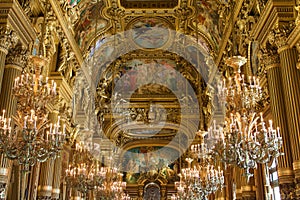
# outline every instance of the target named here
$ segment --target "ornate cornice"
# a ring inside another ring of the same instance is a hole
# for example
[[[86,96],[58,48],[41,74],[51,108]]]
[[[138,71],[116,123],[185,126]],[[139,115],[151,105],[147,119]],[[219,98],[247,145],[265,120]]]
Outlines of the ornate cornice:
[[[0,23],[3,22],[1,23],[9,24],[12,29],[16,32],[22,44],[27,47],[33,42],[36,37],[36,35],[29,19],[24,12],[24,11],[17,0],[4,0],[6,1],[1,1],[0,6],[0,12],[1,14],[0,19]]]
[[[275,24],[279,22],[280,21],[292,21],[295,19],[293,7],[294,7],[295,2],[291,0],[287,0],[289,1],[268,1],[263,11],[260,16],[259,20],[258,21],[254,26],[250,35],[252,35],[254,39],[260,42],[260,43],[264,43],[268,40],[268,36],[269,32]]]

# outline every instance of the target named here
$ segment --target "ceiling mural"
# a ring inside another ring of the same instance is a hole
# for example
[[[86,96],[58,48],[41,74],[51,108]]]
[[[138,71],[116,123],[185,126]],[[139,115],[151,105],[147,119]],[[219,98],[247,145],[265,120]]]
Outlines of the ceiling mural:
[[[172,148],[167,147],[153,146],[143,146],[139,147],[133,148],[125,152],[122,157],[123,161],[122,164],[123,164],[122,168],[127,171],[126,178],[127,183],[136,183],[141,173],[145,173],[150,171],[159,169],[162,170],[163,175],[169,176],[165,178],[171,178],[177,174],[178,170],[178,164],[177,159],[179,154],[177,150]]]
[[[216,0],[199,0],[197,18],[193,21],[193,25],[195,28],[197,27],[199,31],[205,34],[213,43],[216,48],[218,48],[221,40],[222,35],[220,30],[219,29],[219,21],[218,4]]]
[[[140,48],[147,49],[147,50],[152,49],[160,48],[164,46],[168,41],[170,37],[170,33],[169,29],[171,28],[171,25],[166,21],[161,18],[153,18],[149,17],[151,18],[138,18],[132,23],[127,27],[127,30],[130,30],[130,36],[134,43]]]
[[[184,90],[184,82],[182,82],[183,79],[179,75],[179,73],[176,73],[176,64],[174,60],[164,59],[133,59],[126,63],[122,72],[122,90],[120,87],[120,91],[126,91],[126,93],[131,93],[135,92],[138,94],[166,94],[171,92],[180,91]],[[147,87],[146,88],[145,83],[148,84],[152,84]],[[157,85],[152,85],[157,82]],[[164,85],[165,87],[159,86]],[[144,85],[145,87],[140,87]]]
[[[75,30],[76,40],[82,51],[83,50],[84,50],[88,44],[88,42],[92,41],[95,36],[96,36],[95,29],[97,33],[106,27],[108,23],[108,21],[101,16],[101,11],[105,6],[105,2],[101,0],[98,1],[93,1],[83,2],[83,4],[79,3],[80,11],[80,17],[78,22],[75,27]]]

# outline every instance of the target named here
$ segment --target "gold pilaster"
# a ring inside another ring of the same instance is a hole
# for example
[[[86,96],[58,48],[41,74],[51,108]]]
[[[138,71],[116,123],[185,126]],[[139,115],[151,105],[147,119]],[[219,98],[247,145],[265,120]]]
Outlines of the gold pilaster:
[[[54,160],[52,159],[48,159],[46,162],[42,163],[41,164],[40,175],[39,179],[38,192],[38,198],[36,199],[47,200],[51,200],[52,196],[52,182],[54,167]]]
[[[241,168],[237,167],[235,167],[234,176],[235,174],[235,195],[237,200],[241,200],[242,198],[242,188],[241,190],[242,184],[241,179],[242,175]]]
[[[281,78],[281,69],[279,63],[274,63],[274,64],[267,66],[267,73],[269,90],[270,98],[270,103],[273,119],[274,121],[274,125],[279,127],[280,129],[281,136],[283,140],[283,144],[282,151],[284,155],[278,157],[278,168],[290,168],[292,165],[292,156],[291,151],[289,134],[286,117],[285,102],[283,90],[283,86]]]

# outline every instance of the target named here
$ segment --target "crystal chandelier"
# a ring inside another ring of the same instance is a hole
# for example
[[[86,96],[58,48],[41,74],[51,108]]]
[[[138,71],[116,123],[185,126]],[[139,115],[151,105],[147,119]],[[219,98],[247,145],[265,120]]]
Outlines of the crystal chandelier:
[[[175,187],[177,190],[177,194],[172,196],[173,200],[201,199],[207,199],[208,195],[215,193],[218,189],[222,188],[224,184],[224,180],[223,171],[218,166],[218,170],[215,170],[215,168],[212,164],[212,151],[208,147],[208,145],[204,142],[204,138],[207,133],[203,131],[199,131],[196,133],[200,138],[200,144],[193,144],[191,147],[191,155],[193,158],[186,158],[187,164],[188,162],[188,167],[182,169],[180,175],[179,173],[180,181],[175,183]],[[195,163],[192,169],[191,165],[194,157],[197,162]]]
[[[18,159],[19,164],[23,166],[25,171],[31,166],[35,165],[38,162],[45,162],[48,158],[57,156],[66,138],[65,129],[65,124],[62,128],[60,121],[60,116],[55,124],[51,124],[47,118],[48,118],[49,111],[46,109],[46,105],[50,102],[55,102],[56,96],[56,83],[53,81],[48,84],[48,78],[43,79],[43,76],[38,74],[40,67],[45,63],[42,58],[33,56],[32,60],[36,66],[36,74],[30,73],[24,74],[16,78],[13,89],[13,94],[17,101],[17,115],[10,118],[5,117],[5,109],[0,119],[0,141],[1,139],[0,147],[2,152],[10,159]],[[14,128],[12,128],[12,124],[16,124]]]
[[[228,109],[253,109],[262,98],[262,91],[259,83],[259,79],[254,76],[245,77],[241,72],[241,67],[247,62],[246,58],[239,56],[235,56],[228,58],[225,62],[228,66],[232,67],[234,71],[234,77],[229,77],[227,81],[224,78],[218,85],[218,97],[220,103],[226,103]]]
[[[232,67],[238,70],[234,77],[229,79],[228,83],[229,87],[226,87],[226,80],[219,87],[219,99],[225,103],[227,103],[227,113],[224,126],[216,126],[215,121],[213,126],[208,130],[208,134],[216,140],[213,150],[218,157],[224,162],[229,164],[233,164],[244,169],[248,181],[252,175],[249,170],[252,168],[256,168],[257,163],[266,163],[270,162],[272,158],[275,158],[281,155],[280,150],[282,146],[282,139],[279,132],[279,128],[273,128],[272,121],[269,121],[269,127],[265,122],[261,113],[259,117],[255,111],[255,107],[262,97],[261,89],[259,85],[259,80],[254,77],[250,77],[248,82],[244,81],[244,77],[240,72],[240,67],[246,63],[246,59],[236,55],[235,57],[229,58],[226,63]]]
[[[192,169],[191,164],[193,160],[192,158],[187,158],[186,160],[188,163],[188,167],[182,169],[180,175],[179,173],[180,181],[175,183],[175,187],[177,190],[177,194],[172,196],[172,200],[204,200],[208,199],[208,195],[215,193],[218,189],[223,187],[224,183],[224,179],[223,172],[219,167],[217,171],[213,165],[209,164],[209,163],[205,166],[201,166],[201,164],[196,164]]]
[[[81,145],[76,144],[76,148],[73,155],[73,159],[72,163],[66,171],[66,175],[65,179],[69,187],[81,192],[83,198],[87,197],[88,192],[92,191],[98,196],[100,200],[109,200],[113,199],[118,200],[129,200],[130,198],[125,192],[126,186],[126,182],[123,182],[123,174],[118,172],[118,169],[114,167],[100,166],[97,160],[85,149]]]
[[[70,164],[68,169],[66,169],[66,175],[65,179],[69,189],[72,188],[80,192],[81,193],[83,198],[85,198],[90,190],[92,190],[97,186],[98,182],[98,177],[94,176],[95,172],[95,170],[93,164],[93,158],[89,153],[87,150],[83,149],[81,145],[76,143],[76,147],[74,152],[73,153],[72,164]]]
[[[102,200],[107,200],[114,199],[119,200],[128,199],[129,196],[125,194],[124,189],[125,191],[126,186],[126,182],[122,182],[123,177],[123,173],[118,173],[116,168],[106,167],[102,167],[100,171],[100,172],[102,179],[101,183],[97,188],[97,194],[100,198]]]

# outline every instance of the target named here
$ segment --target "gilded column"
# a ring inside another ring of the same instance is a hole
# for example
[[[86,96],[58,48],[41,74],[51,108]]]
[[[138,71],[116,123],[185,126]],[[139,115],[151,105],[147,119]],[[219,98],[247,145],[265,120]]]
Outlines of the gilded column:
[[[242,174],[241,178],[240,176],[242,186],[241,187],[242,195],[242,199],[245,200],[256,200],[256,189],[254,176],[249,178],[249,180]],[[254,173],[254,170],[252,169],[249,171],[252,173]],[[244,173],[244,170],[241,170],[242,173]]]
[[[8,54],[8,50],[12,47],[13,47],[17,44],[18,40],[16,33],[7,26],[3,26],[1,27],[0,28],[0,90],[1,92],[1,88],[4,71],[6,56]]]
[[[54,166],[54,160],[50,158],[46,162],[42,163],[41,163],[39,180],[38,191],[38,200],[51,200],[52,196],[52,185]]]
[[[300,144],[299,140],[300,136],[300,103],[299,99],[300,95],[300,90],[299,86],[300,84],[300,71],[296,68],[297,62],[297,52],[295,48],[287,48],[287,46],[284,46],[280,48],[279,47],[278,51],[280,55],[280,59],[282,70],[282,76],[284,92],[284,95],[286,99],[285,103],[287,114],[287,120],[289,132],[290,139],[291,143],[290,144],[292,151],[293,165],[293,169],[295,174],[296,190],[296,196],[300,199]]]
[[[277,49],[272,46],[268,46],[264,51],[263,60],[267,73],[268,84],[269,90],[271,111],[275,126],[280,128],[281,135],[283,142],[282,153],[283,151],[284,155],[278,157],[278,169],[279,181],[281,196],[289,196],[290,190],[294,188],[293,172],[292,165],[293,162],[291,145],[289,135],[287,120],[286,116],[285,101],[289,98],[285,98],[284,99],[285,95],[283,91],[282,70],[278,53],[277,54]]]
[[[238,200],[242,200],[242,183],[241,179],[242,175],[242,169],[238,167],[235,167],[234,171],[235,179],[235,186],[234,191],[235,189],[235,194],[234,194],[236,199]]]
[[[52,188],[52,200],[58,200],[60,195],[60,185],[61,181],[62,165],[62,159],[61,157],[57,157],[55,160],[54,167],[54,172]]]
[[[6,110],[6,116],[9,117],[16,114],[16,100],[13,98],[12,93],[15,78],[21,75],[22,69],[25,65],[27,59],[26,56],[26,50],[22,46],[18,46],[9,50],[6,58],[3,76],[4,80],[2,86],[0,102],[0,110]],[[6,199],[8,188],[7,190],[8,184],[10,180],[12,169],[12,161],[4,157],[3,153],[0,157],[0,166],[1,164],[0,173],[0,182],[1,186],[4,186],[5,194]]]
[[[52,198],[52,189],[54,170],[54,159],[50,158],[46,161],[47,162],[41,163],[40,175],[39,179],[38,194],[38,200],[51,200]],[[56,123],[56,122],[58,118],[58,111],[57,113],[56,111],[49,114],[49,119],[52,123]]]

